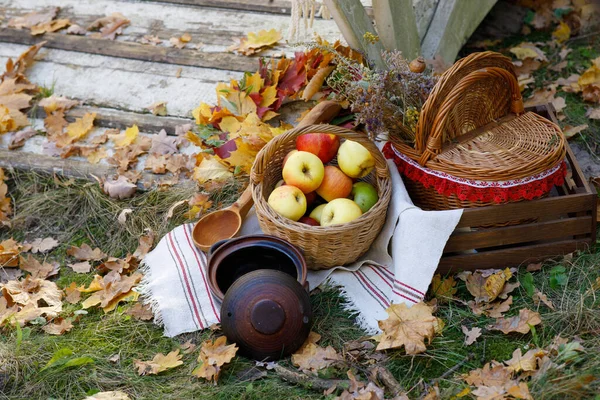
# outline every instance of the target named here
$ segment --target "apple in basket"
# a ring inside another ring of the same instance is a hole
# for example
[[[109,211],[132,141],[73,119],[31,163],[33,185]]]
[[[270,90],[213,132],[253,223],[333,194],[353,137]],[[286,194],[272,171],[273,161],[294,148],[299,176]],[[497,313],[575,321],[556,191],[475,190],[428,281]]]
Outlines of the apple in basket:
[[[351,193],[353,186],[352,180],[337,167],[329,165],[330,166],[325,166],[323,180],[320,186],[316,189],[316,193],[328,202],[337,198],[346,198]]]
[[[287,161],[291,155],[298,152],[298,150],[291,150],[284,158],[282,164],[282,168],[284,167]]]
[[[315,133],[310,133],[299,136],[296,140],[296,148],[300,151],[305,151],[316,155],[324,164],[332,160],[335,156],[340,145],[340,140],[338,136],[333,134]]]
[[[304,216],[298,220],[298,222],[312,226],[320,226],[320,223],[316,220],[310,217]]]
[[[323,210],[327,204],[321,204],[313,209],[311,213],[310,212],[309,217],[315,220],[320,224]]]
[[[378,199],[378,195],[377,191],[374,186],[366,182],[358,182],[353,185],[351,195],[352,199],[356,202],[361,209],[363,213],[367,212],[371,208],[377,203]]]
[[[320,222],[322,226],[327,226],[347,223],[360,217],[363,214],[360,208],[354,201],[340,197],[339,199],[335,199],[328,203],[323,209]]]
[[[298,151],[290,155],[283,168],[282,174],[286,185],[295,186],[304,193],[309,193],[315,191],[321,185],[324,175],[324,166],[320,159],[315,155],[311,153],[302,151]]]
[[[369,174],[375,165],[375,159],[368,149],[359,143],[350,140],[346,140],[341,145],[338,152],[337,157],[338,164],[341,170],[347,175],[352,178],[361,178]]]
[[[307,208],[305,195],[301,190],[296,187],[287,185],[283,185],[273,190],[270,194],[267,203],[273,208],[275,212],[282,216],[295,221],[299,220],[305,213]]]

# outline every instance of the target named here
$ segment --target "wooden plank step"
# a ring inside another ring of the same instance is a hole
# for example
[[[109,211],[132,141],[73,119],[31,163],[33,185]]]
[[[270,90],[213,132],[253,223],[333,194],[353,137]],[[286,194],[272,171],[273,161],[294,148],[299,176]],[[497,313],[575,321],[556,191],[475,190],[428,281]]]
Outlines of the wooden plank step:
[[[142,0],[145,2],[155,1],[154,2],[194,6],[222,8],[233,10],[239,10],[257,12],[262,12],[274,14],[280,14],[289,15],[291,11],[291,2],[284,0]]]
[[[258,63],[258,57],[239,56],[231,53],[209,53],[196,50],[181,49],[170,47],[151,46],[133,42],[113,41],[84,36],[68,35],[57,33],[47,33],[40,37],[31,35],[29,31],[9,28],[0,28],[0,41],[30,46],[46,40],[45,48],[49,48],[138,60],[186,66],[190,66],[242,72],[256,70]]]
[[[53,87],[55,94],[82,100],[88,105],[140,112],[147,112],[146,108],[155,102],[166,101],[169,115],[179,117],[190,118],[192,110],[202,102],[216,104],[217,99],[215,90],[217,82],[227,82],[231,79],[240,79],[243,75],[238,72],[155,63],[59,50],[47,50],[42,49],[36,58],[36,62],[28,69],[27,75],[32,82],[47,88]],[[10,56],[14,59],[27,49],[27,45],[1,44],[0,49],[0,63],[4,64]]]

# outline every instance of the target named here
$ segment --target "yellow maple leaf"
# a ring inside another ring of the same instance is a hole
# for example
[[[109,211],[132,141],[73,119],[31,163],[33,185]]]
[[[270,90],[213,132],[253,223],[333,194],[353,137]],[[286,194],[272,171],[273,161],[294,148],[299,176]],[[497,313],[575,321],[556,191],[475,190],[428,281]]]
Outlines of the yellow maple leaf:
[[[88,162],[92,164],[96,164],[101,160],[107,157],[108,155],[105,147],[100,147],[99,148],[91,152],[87,157]]]
[[[520,60],[524,60],[530,58],[536,59],[540,61],[548,61],[546,56],[544,52],[534,45],[535,44],[525,42],[518,45],[508,50],[512,53]]]
[[[594,60],[594,64],[583,73],[579,78],[577,82],[581,88],[591,85],[595,85],[600,86],[600,64],[600,56]]]
[[[430,288],[430,292],[441,302],[446,302],[450,300],[457,291],[456,282],[452,276],[442,279],[440,274],[435,274],[432,280]]]
[[[329,346],[325,348],[316,345],[316,342],[322,337],[314,332],[310,332],[309,336],[305,342],[291,357],[292,363],[303,371],[315,373],[320,370],[328,367],[337,361],[341,359],[333,347]]]
[[[118,148],[126,147],[134,142],[138,136],[139,132],[139,129],[137,125],[133,125],[125,130],[125,132],[118,134],[108,134],[109,138],[115,143],[115,147]]]
[[[11,115],[10,110],[6,107],[0,104],[0,134],[12,131],[17,129],[17,125]]]
[[[425,339],[431,341],[439,325],[438,319],[432,315],[433,308],[422,302],[420,302],[409,308],[404,303],[398,304],[392,304],[386,311],[389,315],[388,319],[379,321],[379,326],[383,333],[376,338],[379,342],[376,350],[381,350],[404,347],[407,354],[411,355],[421,353],[426,350]]]
[[[223,160],[233,167],[239,167],[245,172],[249,174],[256,155],[257,151],[253,150],[249,144],[241,138],[237,138],[235,141],[237,146],[236,150],[231,152],[229,157]]]
[[[245,47],[255,49],[263,47],[270,46],[275,44],[283,38],[280,32],[273,28],[268,31],[266,30],[261,30],[256,33],[250,32],[247,36],[247,40],[245,43]]]
[[[569,26],[565,23],[561,21],[558,27],[553,31],[552,35],[556,40],[558,43],[562,43],[569,39],[570,38],[571,30]]]
[[[245,81],[246,85],[246,90],[249,90],[249,93],[259,93],[263,85],[264,80],[262,78],[258,72],[255,73],[247,76]]]
[[[242,125],[238,120],[238,119],[232,116],[227,116],[222,118],[221,122],[219,122],[219,126],[221,131],[230,133],[229,138],[233,140],[236,136]]]
[[[76,141],[82,138],[86,135],[91,131],[93,127],[93,123],[97,113],[87,113],[81,118],[77,118],[75,122],[69,124],[66,129],[69,138],[71,142]]]
[[[194,168],[193,178],[201,184],[211,180],[220,181],[228,179],[232,177],[233,175],[226,166],[221,163],[214,157],[210,157],[208,158],[204,158],[200,164]]]
[[[211,110],[210,112],[211,107],[209,104],[205,103],[201,103],[199,107],[195,108],[192,112],[192,114],[195,119],[197,124],[207,124],[212,114]]]
[[[262,97],[260,105],[262,107],[268,107],[272,104],[277,100],[277,89],[275,85],[271,85],[273,86],[269,86],[265,87],[261,94]]]

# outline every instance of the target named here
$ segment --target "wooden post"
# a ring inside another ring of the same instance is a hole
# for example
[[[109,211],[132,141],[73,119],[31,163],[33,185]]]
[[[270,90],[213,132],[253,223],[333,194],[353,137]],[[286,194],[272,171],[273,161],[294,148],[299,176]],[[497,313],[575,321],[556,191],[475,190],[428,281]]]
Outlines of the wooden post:
[[[364,34],[368,32],[377,35],[375,28],[364,7],[359,0],[325,0],[326,5],[331,14],[344,37],[350,46],[355,49],[364,52],[369,60],[379,69],[385,69],[386,67],[381,55],[383,48],[380,40],[372,44],[365,38]]]
[[[421,46],[423,56],[430,59],[439,54],[445,61],[450,64],[454,62],[460,49],[464,44],[493,6],[497,0],[440,0],[436,11],[432,21],[422,41]]]
[[[412,0],[373,0],[373,13],[379,36],[384,47],[388,50],[396,49],[401,51],[405,59],[411,60],[420,55],[420,42]]]

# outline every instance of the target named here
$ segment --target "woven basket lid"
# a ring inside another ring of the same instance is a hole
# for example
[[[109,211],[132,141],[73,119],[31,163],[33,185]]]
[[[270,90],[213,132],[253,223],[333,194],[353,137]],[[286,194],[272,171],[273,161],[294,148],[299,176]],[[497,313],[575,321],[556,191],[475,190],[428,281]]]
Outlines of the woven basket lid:
[[[275,270],[262,269],[254,271],[240,277],[226,292],[221,309],[221,323],[222,329],[229,341],[234,342],[238,345],[241,354],[259,360],[275,360],[293,353],[302,345],[308,336],[312,321],[312,312],[308,293],[297,280],[288,274]]]

